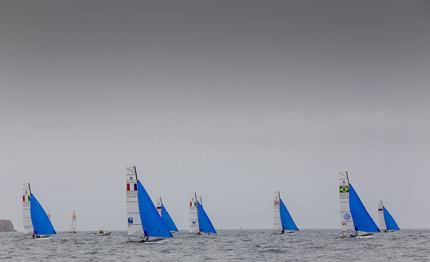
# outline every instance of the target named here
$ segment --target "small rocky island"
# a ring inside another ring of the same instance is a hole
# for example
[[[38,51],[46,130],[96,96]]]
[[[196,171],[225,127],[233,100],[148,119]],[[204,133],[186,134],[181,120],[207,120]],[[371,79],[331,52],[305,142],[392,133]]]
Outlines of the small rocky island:
[[[0,220],[0,232],[13,232],[17,230],[14,230],[14,227],[11,221],[9,220]]]

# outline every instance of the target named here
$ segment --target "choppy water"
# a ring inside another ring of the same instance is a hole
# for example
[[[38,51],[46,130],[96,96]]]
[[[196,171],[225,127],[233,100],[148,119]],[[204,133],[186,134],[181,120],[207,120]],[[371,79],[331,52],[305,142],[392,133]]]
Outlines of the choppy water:
[[[93,232],[80,232],[76,234],[61,232],[51,239],[23,240],[23,234],[18,232],[12,233],[0,233],[0,260],[9,261],[430,261],[430,230],[410,230],[404,229],[394,233],[380,233],[369,239],[337,239],[341,230],[301,230],[297,235],[273,235],[271,230],[221,230],[218,235],[191,235],[186,231],[182,231],[162,243],[152,244],[123,244],[127,240],[126,231],[117,231],[108,236],[99,237],[93,236]]]

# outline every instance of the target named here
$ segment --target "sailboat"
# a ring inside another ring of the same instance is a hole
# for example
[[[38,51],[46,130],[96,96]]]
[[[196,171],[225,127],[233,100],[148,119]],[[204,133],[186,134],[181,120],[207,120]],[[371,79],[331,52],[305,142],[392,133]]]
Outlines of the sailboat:
[[[76,213],[74,210],[72,216],[72,221],[69,231],[71,233],[76,233],[76,227],[77,229],[76,221],[77,223],[76,218]]]
[[[127,243],[142,243],[158,241],[168,237],[172,237],[172,234],[163,221],[144,187],[138,179],[137,174],[136,167],[127,167],[126,180],[127,189],[126,194],[127,213],[128,227],[128,239]]]
[[[159,196],[156,200],[157,209],[163,221],[167,227],[170,231],[171,232],[178,232],[178,230],[174,222],[167,211],[162,202],[161,196],[160,198]]]
[[[382,232],[395,231],[400,229],[394,219],[388,211],[384,206],[381,199],[378,201],[378,205],[379,223],[380,229]]]
[[[201,234],[201,233],[216,234],[216,231],[211,222],[203,207],[202,200],[201,196],[199,200],[197,200],[197,197],[196,192],[190,194],[190,206],[189,210],[190,218],[189,231],[190,233]]]
[[[299,230],[293,220],[282,200],[280,197],[280,192],[278,191],[279,192],[274,192],[274,209],[273,213],[274,219],[274,229],[275,233],[290,233],[288,234],[294,233]]]
[[[348,172],[344,173],[340,173],[339,185],[340,199],[340,209],[342,228],[342,238],[350,237],[361,238],[367,238],[372,237],[372,233],[380,232],[378,227],[370,216],[353,187],[349,182]],[[345,235],[346,232],[349,235]],[[365,234],[360,233],[364,232]]]
[[[29,184],[24,184],[23,193],[23,216],[24,234],[32,234],[32,238],[37,238],[48,237],[56,233],[48,216],[41,205],[35,197],[31,192],[30,182]]]

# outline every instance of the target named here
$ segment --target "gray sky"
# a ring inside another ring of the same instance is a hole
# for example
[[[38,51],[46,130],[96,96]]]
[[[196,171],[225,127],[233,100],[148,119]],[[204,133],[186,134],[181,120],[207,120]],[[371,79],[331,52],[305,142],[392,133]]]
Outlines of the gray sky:
[[[11,1],[0,2],[0,179],[0,219],[10,219],[17,230],[22,231],[21,191],[23,183],[31,182],[33,192],[45,209],[51,211],[53,224],[57,231],[68,230],[73,210],[77,210],[78,230],[126,229],[125,182],[126,167],[136,165],[139,177],[153,200],[160,196],[179,229],[188,229],[188,193],[196,191],[203,199],[205,209],[216,228],[273,228],[272,201],[273,191],[278,191],[299,228],[340,228],[338,172],[349,171],[351,181],[372,217],[377,219],[377,200],[381,199],[402,228],[429,228],[430,211],[427,207],[430,161],[430,1],[85,1]]]

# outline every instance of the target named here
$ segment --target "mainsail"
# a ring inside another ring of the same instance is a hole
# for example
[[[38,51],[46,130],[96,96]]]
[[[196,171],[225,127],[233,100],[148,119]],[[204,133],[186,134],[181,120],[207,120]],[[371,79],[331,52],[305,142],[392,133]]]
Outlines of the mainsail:
[[[197,206],[197,199],[196,192],[192,192],[194,193],[190,193],[190,197],[189,216],[189,232],[192,233],[198,234],[200,232],[199,227],[198,209]]]
[[[200,232],[205,233],[211,233],[216,234],[215,228],[213,226],[210,220],[203,207],[202,200],[200,196],[200,201],[197,201],[198,215],[199,224],[199,228]]]
[[[161,197],[158,197],[156,201],[157,209],[163,221],[166,225],[168,229],[172,232],[177,232],[178,230],[175,224],[164,206],[162,202],[162,201]]]
[[[30,191],[30,184],[25,185],[24,183],[23,194],[23,218],[24,234],[33,234],[34,231],[31,219],[30,206],[30,198],[31,200]]]
[[[72,216],[72,221],[69,232],[74,233],[76,233],[77,224],[76,223],[76,213],[74,210]]]
[[[382,202],[382,200],[381,200],[379,201],[378,202],[378,206],[379,220],[380,230],[384,232],[389,231],[399,230],[399,228],[397,224],[394,219],[388,211],[384,206]]]
[[[143,230],[141,222],[138,201],[137,173],[135,167],[128,167],[126,175],[126,198],[127,212],[127,216],[128,224],[127,222],[128,232],[128,237],[138,237],[140,238],[144,236]]]

